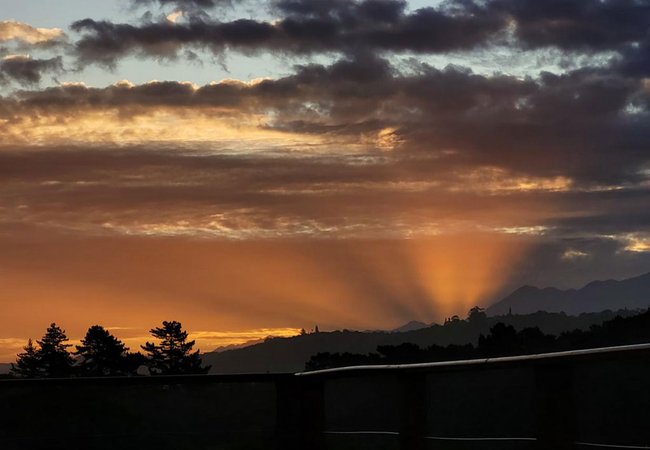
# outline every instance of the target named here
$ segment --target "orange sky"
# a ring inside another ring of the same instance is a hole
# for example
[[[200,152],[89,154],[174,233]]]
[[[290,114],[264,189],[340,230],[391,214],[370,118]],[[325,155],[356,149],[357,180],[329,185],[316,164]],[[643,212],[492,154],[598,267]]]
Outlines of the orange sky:
[[[66,329],[70,338],[79,339],[90,325],[102,324],[135,346],[138,337],[147,336],[147,330],[165,320],[180,320],[205,351],[223,345],[259,338],[261,334],[290,334],[303,327],[369,329],[397,327],[413,319],[431,321],[455,314],[464,315],[470,306],[483,301],[499,289],[526,247],[526,239],[484,234],[411,240],[303,241],[288,240],[235,242],[177,238],[104,238],[86,239],[62,238],[52,241],[2,243],[5,251],[0,260],[1,297],[4,307],[0,321],[1,339],[19,339],[15,341],[0,341],[0,355],[7,360],[21,339],[40,337],[48,323],[55,321]]]
[[[134,348],[163,320],[180,320],[203,351],[272,334],[290,335],[301,328],[391,329],[412,320],[435,321],[493,302],[521,285],[578,287],[594,279],[631,277],[650,271],[650,133],[648,9],[638,2],[579,2],[569,9],[559,1],[540,7],[540,1],[428,2],[417,0],[270,1],[261,3],[208,1],[72,1],[73,6],[53,8],[51,0],[7,3],[0,30],[0,360],[10,360],[27,338],[38,338],[54,320],[78,340],[92,324],[104,325]]]

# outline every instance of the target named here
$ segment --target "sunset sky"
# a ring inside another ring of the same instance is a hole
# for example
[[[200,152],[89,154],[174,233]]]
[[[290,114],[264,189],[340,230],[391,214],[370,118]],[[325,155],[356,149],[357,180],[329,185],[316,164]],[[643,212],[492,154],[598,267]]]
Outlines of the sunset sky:
[[[28,338],[39,338],[51,321],[61,325],[72,339],[79,339],[90,325],[102,324],[135,349],[161,320],[180,320],[203,351],[270,335],[290,335],[301,329],[390,329],[412,320],[438,321],[476,305],[487,306],[521,285],[580,287],[593,279],[624,278],[650,272],[650,2],[643,0],[472,0],[428,1],[370,0],[0,0],[0,361],[10,361]]]

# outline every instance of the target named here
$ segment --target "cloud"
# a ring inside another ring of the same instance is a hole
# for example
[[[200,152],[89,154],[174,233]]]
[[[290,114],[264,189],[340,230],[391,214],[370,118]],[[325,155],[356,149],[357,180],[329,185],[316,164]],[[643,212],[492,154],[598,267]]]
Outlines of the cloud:
[[[49,59],[33,59],[28,55],[10,55],[3,58],[0,62],[0,84],[7,84],[11,82],[16,82],[24,86],[29,86],[39,84],[44,74],[49,73],[54,75],[59,74],[64,72],[62,56]]]
[[[646,39],[648,26],[650,19],[650,4],[643,1],[630,0],[612,1],[590,0],[579,0],[568,2],[557,0],[541,2],[533,0],[493,0],[488,3],[487,9],[492,12],[507,14],[515,23],[515,35],[522,44],[530,48],[535,48],[552,46],[564,49],[579,49],[585,51],[601,51],[611,49],[618,49],[622,46]]]
[[[0,156],[0,174],[10,195],[4,197],[1,230],[16,236],[46,229],[50,235],[73,233],[80,236],[186,237],[223,240],[291,239],[422,238],[472,232],[553,240],[586,236],[631,235],[649,230],[645,208],[650,192],[636,188],[613,191],[576,192],[572,185],[557,187],[557,180],[492,169],[478,169],[463,161],[430,160],[423,156],[395,153],[381,156],[372,152],[346,155],[332,151],[318,155],[305,151],[267,149],[259,153],[233,152],[232,143],[219,148],[214,144],[202,151],[199,145],[183,149],[177,145],[165,150],[150,145],[141,147],[78,147],[5,149]]]
[[[231,4],[233,0],[131,0],[135,6],[146,6],[154,4],[157,4],[161,6],[166,6],[170,5],[179,8],[188,8],[192,9],[197,8],[209,9],[221,4]]]
[[[388,0],[366,0],[362,2],[331,2],[331,8],[293,2],[279,2],[277,6],[281,12],[289,15],[273,22],[268,22],[249,19],[240,19],[229,22],[218,22],[198,18],[182,24],[172,24],[167,21],[140,25],[120,24],[90,19],[79,20],[71,25],[72,29],[83,34],[76,44],[76,52],[82,62],[114,65],[119,58],[134,54],[171,58],[182,48],[205,48],[218,54],[228,50],[252,53],[266,51],[293,54],[310,54],[322,52],[342,52],[377,51],[435,53],[474,48],[485,43],[495,33],[503,28],[503,18],[492,14],[476,14],[477,6],[459,8],[453,12],[441,9],[425,8],[410,13],[405,12],[405,2]]]
[[[182,18],[184,14],[183,11],[177,11],[175,12],[170,14],[166,16],[166,19],[171,23],[176,23],[176,21],[180,18]]]
[[[650,253],[650,233],[634,233],[629,235],[623,236],[623,239],[628,241],[624,249],[626,251],[633,252],[646,253]]]
[[[628,34],[609,31],[611,38],[575,38],[582,45],[571,47],[550,32],[534,38],[534,30],[576,20],[585,24],[571,34],[609,19],[609,5],[576,3],[575,8],[494,1],[477,6],[470,2],[408,12],[403,2],[381,1],[315,3],[286,0],[272,5],[284,17],[272,23],[249,20],[220,23],[192,19],[181,23],[123,25],[87,20],[74,25],[83,35],[76,48],[91,55],[106,55],[106,64],[134,50],[173,56],[182,46],[199,44],[219,48],[274,49],[282,52],[304,44],[307,52],[327,48],[347,53],[331,64],[304,63],[282,78],[247,81],[228,79],[200,86],[188,82],[154,81],[137,85],[126,81],[102,88],[68,84],[41,90],[21,91],[0,100],[0,122],[6,147],[41,142],[46,146],[76,144],[142,146],[163,152],[171,146],[204,159],[184,159],[170,163],[167,156],[131,171],[126,161],[150,159],[139,152],[125,156],[111,175],[77,179],[65,171],[35,180],[34,190],[14,205],[13,221],[106,233],[239,239],[302,236],[435,236],[457,229],[478,229],[496,233],[564,240],[587,232],[591,237],[645,232],[649,218],[635,206],[647,200],[650,137],[647,81],[636,72],[623,69],[625,47],[641,32],[632,26]],[[414,60],[400,64],[365,49],[416,49],[417,45],[464,47],[454,36],[464,21],[477,21],[497,27],[471,27],[482,34],[468,48],[493,38],[505,23],[515,24],[513,46],[536,48],[550,45],[572,51],[595,52],[619,48],[622,56],[605,64],[525,77],[502,74],[478,74],[465,67],[450,65],[442,69]],[[380,35],[404,36],[437,19],[451,26],[432,27],[443,40],[414,39],[402,48],[398,37],[383,45]],[[82,210],[89,214],[64,214],[55,207],[62,192],[76,199],[69,211]],[[245,174],[237,192],[225,194],[220,188],[237,177],[229,171]],[[99,194],[116,209],[102,214],[94,209]],[[289,34],[290,24],[312,24],[307,35]],[[113,162],[102,160],[89,159],[86,167],[110,168]],[[316,31],[333,29],[332,39],[312,40]],[[50,199],[36,208],[17,209],[30,204],[30,197]],[[499,218],[491,218],[487,206],[500,203]],[[220,172],[225,179],[202,172],[202,167]],[[222,208],[212,214],[203,214],[208,204]],[[591,253],[572,247],[555,256],[557,261],[567,251]],[[622,2],[623,16],[636,6]],[[12,160],[7,160],[5,176],[12,176]],[[322,203],[318,211],[312,207],[315,197]]]
[[[562,74],[542,73],[538,79],[499,75],[478,75],[466,68],[450,66],[442,70],[414,62],[408,71],[399,70],[382,57],[363,55],[342,59],[330,65],[309,64],[296,67],[294,74],[282,78],[257,80],[251,83],[227,80],[198,87],[192,83],[155,81],[139,85],[120,83],[104,88],[69,85],[33,91],[23,91],[0,101],[0,117],[5,118],[5,141],[56,138],[57,122],[68,139],[121,140],[173,139],[176,143],[193,136],[193,141],[214,139],[217,128],[223,137],[230,136],[265,136],[269,142],[299,142],[325,146],[352,145],[360,148],[436,157],[431,166],[462,160],[465,167],[477,168],[488,167],[548,178],[557,189],[572,182],[574,189],[614,189],[638,184],[648,180],[641,167],[649,162],[646,149],[650,142],[645,84],[642,80],[626,77],[608,69],[580,69]],[[184,131],[171,133],[164,120],[178,120]],[[633,112],[628,112],[631,104],[637,105]]]
[[[404,0],[332,0],[315,2],[310,0],[277,0],[269,4],[269,13],[279,17],[273,21],[249,19],[218,21],[206,14],[188,14],[191,19],[181,24],[168,21],[148,22],[138,25],[83,19],[72,24],[72,29],[80,33],[75,52],[81,64],[101,64],[113,68],[121,58],[134,55],[157,58],[175,58],[184,51],[207,50],[219,55],[230,50],[247,54],[271,53],[276,55],[355,54],[365,53],[398,54],[444,54],[483,50],[530,51],[554,49],[561,52],[555,57],[562,66],[574,64],[577,55],[608,63],[622,74],[647,77],[650,69],[650,38],[647,33],[650,16],[650,4],[633,0],[611,1],[591,0],[539,2],[535,0],[493,0],[482,2],[467,0],[449,0],[436,7],[428,7],[409,11]],[[206,0],[199,2],[170,2],[178,9],[191,12],[186,6],[208,8],[221,2]]]
[[[567,249],[562,256],[562,259],[567,260],[573,260],[583,258],[588,256],[588,254],[584,252],[577,250],[571,249]]]
[[[13,21],[0,21],[0,42],[4,42],[12,40],[20,41],[27,44],[36,45],[46,45],[61,40],[66,39],[66,35],[61,29],[55,28],[50,29],[44,28],[37,28],[25,23]]]

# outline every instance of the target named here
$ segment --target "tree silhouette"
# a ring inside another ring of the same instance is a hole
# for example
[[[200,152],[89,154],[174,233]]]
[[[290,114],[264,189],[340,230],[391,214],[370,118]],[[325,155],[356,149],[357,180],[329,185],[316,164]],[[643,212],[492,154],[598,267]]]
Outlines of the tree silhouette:
[[[469,310],[467,319],[469,320],[467,321],[474,323],[484,321],[487,317],[486,313],[484,312],[484,308],[480,308],[479,306],[475,306]]]
[[[11,363],[11,372],[16,376],[23,378],[33,378],[42,376],[42,368],[39,355],[38,350],[34,345],[33,340],[29,339],[27,344],[24,348],[24,352],[17,355],[17,360],[15,364]]]
[[[67,377],[71,375],[73,371],[74,360],[67,349],[72,345],[65,343],[69,340],[62,329],[54,323],[52,323],[41,340],[37,342],[40,348],[37,352],[39,364],[43,372],[43,376],[52,378]]]
[[[485,337],[482,333],[479,337],[478,344],[479,351],[487,355],[494,356],[499,356],[516,354],[519,348],[516,329],[512,326],[499,322],[490,329],[490,334]]]
[[[163,326],[149,330],[153,336],[161,341],[159,345],[148,342],[140,348],[146,351],[149,357],[149,370],[152,375],[193,374],[204,374],[208,372],[211,366],[201,367],[202,361],[198,351],[191,353],[196,341],[187,341],[187,332],[183,331],[181,323],[176,321],[168,322],[164,321]]]
[[[141,364],[145,362],[144,356],[139,353],[135,354],[129,354],[128,349],[122,342],[101,326],[96,325],[89,328],[84,339],[81,340],[81,345],[77,345],[74,354],[82,358],[79,364],[80,373],[85,376],[116,376],[133,375]]]

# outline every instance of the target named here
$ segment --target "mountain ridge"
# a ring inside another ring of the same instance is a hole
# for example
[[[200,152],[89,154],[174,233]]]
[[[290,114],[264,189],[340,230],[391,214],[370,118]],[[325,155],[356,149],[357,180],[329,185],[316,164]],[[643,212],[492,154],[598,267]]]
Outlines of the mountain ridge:
[[[204,364],[212,365],[211,373],[235,374],[240,373],[258,373],[299,372],[303,370],[306,362],[315,354],[324,352],[337,353],[355,353],[366,354],[376,352],[379,345],[397,345],[408,342],[424,348],[435,344],[440,346],[472,344],[476,345],[480,334],[488,334],[491,327],[500,322],[513,326],[518,330],[529,327],[539,327],[542,332],[555,335],[576,329],[587,330],[591,326],[612,319],[618,315],[627,316],[635,315],[639,311],[621,310],[570,316],[563,313],[547,313],[542,311],[526,315],[509,315],[490,317],[476,321],[461,320],[443,325],[435,324],[417,330],[400,332],[382,331],[369,332],[345,330],[341,331],[323,332],[285,338],[270,338],[261,343],[240,349],[202,354]]]
[[[529,314],[541,310],[549,312],[564,312],[570,315],[575,315],[587,312],[593,312],[609,310],[647,308],[650,304],[650,272],[638,276],[618,281],[613,279],[592,281],[579,289],[570,289],[562,290],[552,287],[539,288],[529,285],[525,285],[514,291],[503,299],[486,308],[486,313],[491,316],[506,314],[512,309],[512,313],[523,314]]]
[[[486,309],[488,317],[478,320],[461,320],[441,325],[412,321],[391,331],[339,331],[315,333],[288,338],[270,338],[261,343],[238,349],[203,354],[204,362],[213,366],[212,373],[295,372],[303,370],[305,362],[313,355],[320,352],[341,353],[345,352],[367,354],[376,351],[378,345],[398,345],[407,341],[423,347],[434,345],[446,346],[451,345],[476,344],[480,334],[488,334],[491,327],[500,322],[522,329],[528,327],[537,327],[546,334],[558,335],[563,332],[578,329],[587,330],[590,326],[612,319],[618,315],[629,316],[650,307],[650,272],[639,276],[623,280],[599,280],[590,282],[581,288],[561,290],[553,287],[539,288],[528,285],[522,286],[500,301]]]

